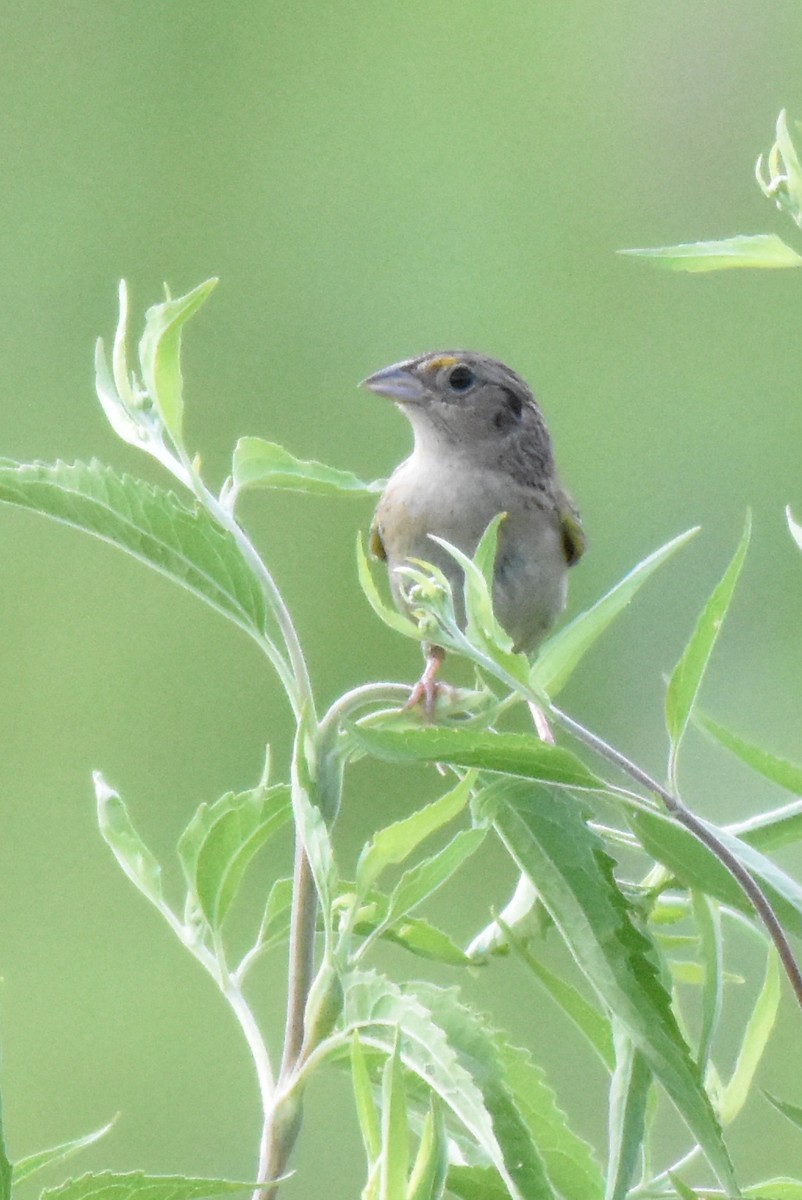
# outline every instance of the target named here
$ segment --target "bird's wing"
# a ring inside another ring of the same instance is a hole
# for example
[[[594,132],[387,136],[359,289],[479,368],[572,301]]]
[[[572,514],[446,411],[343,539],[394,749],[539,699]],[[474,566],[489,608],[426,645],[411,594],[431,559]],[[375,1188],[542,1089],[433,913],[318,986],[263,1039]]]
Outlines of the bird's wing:
[[[369,549],[371,554],[376,558],[382,561],[386,561],[387,557],[386,550],[381,535],[377,518],[374,517],[369,533]]]
[[[587,541],[579,513],[570,497],[562,490],[558,497],[557,503],[564,553],[568,566],[572,566],[577,563],[587,549]]]

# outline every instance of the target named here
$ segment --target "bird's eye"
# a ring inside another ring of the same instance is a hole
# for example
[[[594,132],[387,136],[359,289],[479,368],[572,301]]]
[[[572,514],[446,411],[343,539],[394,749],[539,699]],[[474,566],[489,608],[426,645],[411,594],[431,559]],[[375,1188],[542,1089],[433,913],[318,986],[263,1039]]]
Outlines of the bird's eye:
[[[452,391],[459,393],[464,393],[475,383],[475,375],[469,368],[463,365],[457,365],[451,372],[448,378],[448,382]]]

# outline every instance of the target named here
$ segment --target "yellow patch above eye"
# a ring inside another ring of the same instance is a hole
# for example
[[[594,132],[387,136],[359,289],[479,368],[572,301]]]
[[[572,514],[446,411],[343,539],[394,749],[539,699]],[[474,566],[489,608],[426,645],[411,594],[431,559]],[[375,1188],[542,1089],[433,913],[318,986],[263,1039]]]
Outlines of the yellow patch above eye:
[[[455,356],[441,356],[430,359],[426,364],[426,371],[436,371],[442,368],[453,366],[459,361]]]

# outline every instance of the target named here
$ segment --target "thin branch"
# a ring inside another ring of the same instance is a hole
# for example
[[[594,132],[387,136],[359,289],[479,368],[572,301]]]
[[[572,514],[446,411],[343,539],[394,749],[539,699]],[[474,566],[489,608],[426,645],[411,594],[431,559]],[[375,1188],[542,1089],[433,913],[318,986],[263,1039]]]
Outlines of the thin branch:
[[[766,895],[747,869],[708,827],[706,823],[692,813],[677,796],[664,787],[619,751],[552,704],[550,712],[572,735],[640,784],[661,800],[668,812],[712,852],[739,885],[763,923],[777,951],[798,1003],[802,1009],[802,975],[784,931]]]

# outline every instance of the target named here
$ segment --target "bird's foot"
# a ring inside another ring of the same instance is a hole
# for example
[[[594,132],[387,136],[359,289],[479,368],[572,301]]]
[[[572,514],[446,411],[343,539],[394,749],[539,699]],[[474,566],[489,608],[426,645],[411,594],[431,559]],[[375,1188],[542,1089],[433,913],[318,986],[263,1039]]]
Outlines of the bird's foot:
[[[427,649],[425,668],[421,677],[413,687],[409,698],[404,706],[404,711],[412,709],[421,704],[426,720],[431,720],[434,714],[438,695],[447,689],[445,685],[439,683],[436,677],[445,656],[445,651],[439,647],[431,647]]]

